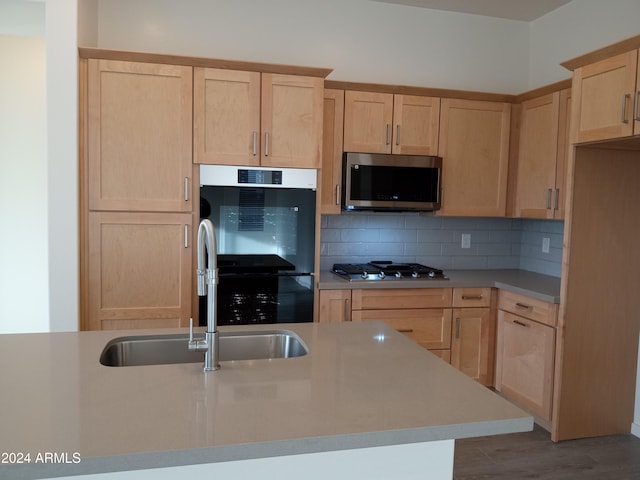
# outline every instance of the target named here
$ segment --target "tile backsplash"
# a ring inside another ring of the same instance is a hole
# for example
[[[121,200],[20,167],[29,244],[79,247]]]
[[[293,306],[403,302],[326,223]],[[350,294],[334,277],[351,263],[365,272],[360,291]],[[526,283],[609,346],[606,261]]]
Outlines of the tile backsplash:
[[[442,217],[412,213],[377,213],[371,214],[356,212],[337,215],[323,215],[321,221],[320,269],[327,272],[333,263],[366,262],[373,260],[391,260],[397,262],[417,262],[445,270],[518,268],[559,277],[561,273],[562,247],[564,223],[559,221],[499,218]],[[463,234],[470,236],[470,248],[462,248]],[[543,253],[543,238],[548,238],[549,253]]]

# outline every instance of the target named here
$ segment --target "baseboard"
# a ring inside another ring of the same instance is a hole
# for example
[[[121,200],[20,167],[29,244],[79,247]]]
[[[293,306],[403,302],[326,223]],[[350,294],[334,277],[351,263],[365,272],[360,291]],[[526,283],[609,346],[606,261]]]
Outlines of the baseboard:
[[[635,436],[640,438],[640,423],[634,422],[631,426],[631,434],[633,434]]]

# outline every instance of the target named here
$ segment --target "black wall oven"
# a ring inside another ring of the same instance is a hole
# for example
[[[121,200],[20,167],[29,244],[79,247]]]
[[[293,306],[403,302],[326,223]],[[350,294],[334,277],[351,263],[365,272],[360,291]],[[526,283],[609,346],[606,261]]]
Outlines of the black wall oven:
[[[313,320],[313,294],[316,203],[316,171],[311,169],[269,168],[234,166],[200,165],[200,218],[210,218],[215,227],[218,247],[218,277],[217,316],[219,325],[309,322]],[[206,297],[200,297],[200,325],[206,325]]]

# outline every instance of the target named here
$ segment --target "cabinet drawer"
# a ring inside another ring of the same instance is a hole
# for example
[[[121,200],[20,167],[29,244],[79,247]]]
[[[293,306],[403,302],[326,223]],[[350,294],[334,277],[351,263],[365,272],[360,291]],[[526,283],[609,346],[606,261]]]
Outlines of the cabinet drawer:
[[[422,346],[429,349],[449,349],[451,344],[451,309],[415,309],[393,310],[353,310],[352,315],[352,321],[371,321],[378,320],[383,321],[400,332],[404,334]]]
[[[557,323],[557,312],[558,308],[557,304],[547,302],[523,295],[503,290],[499,291],[498,308],[539,322],[551,326],[555,327]]]
[[[398,309],[439,308],[450,307],[452,300],[452,288],[417,288],[415,289],[361,289],[352,291],[352,306],[353,310],[367,310]]]
[[[453,288],[453,307],[489,307],[491,304],[491,288]]]

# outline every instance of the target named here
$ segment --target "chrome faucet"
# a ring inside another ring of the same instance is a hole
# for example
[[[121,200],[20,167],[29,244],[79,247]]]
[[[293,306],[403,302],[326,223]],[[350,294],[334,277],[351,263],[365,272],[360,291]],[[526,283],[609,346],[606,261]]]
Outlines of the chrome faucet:
[[[217,330],[216,311],[216,295],[218,279],[217,256],[217,243],[213,223],[208,219],[203,219],[199,225],[197,237],[197,292],[199,296],[207,296],[207,329],[204,338],[193,340],[193,321],[190,322],[190,335],[188,347],[191,351],[205,351],[204,371],[213,371],[219,369],[219,335]],[[208,262],[205,270],[205,251],[208,256]]]

